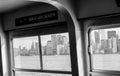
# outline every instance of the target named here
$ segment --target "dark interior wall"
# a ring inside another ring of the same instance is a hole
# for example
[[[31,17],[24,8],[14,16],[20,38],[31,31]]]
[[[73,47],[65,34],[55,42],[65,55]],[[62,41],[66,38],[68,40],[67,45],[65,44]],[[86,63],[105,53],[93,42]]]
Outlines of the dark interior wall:
[[[26,16],[29,16],[43,13],[55,10],[57,11],[58,10],[54,7],[50,5],[42,3],[34,3],[31,5],[27,6],[14,10],[13,10],[9,12],[4,13],[3,19],[4,17],[3,22],[4,20],[4,28],[7,32],[7,30],[11,30],[21,28],[30,27],[38,25],[44,25],[45,24],[57,22],[64,21],[64,19],[62,15],[58,12],[58,19],[56,20],[49,21],[36,23],[34,24],[28,24],[30,25],[26,24],[28,25],[19,26],[19,27],[15,25],[15,19],[18,18]]]
[[[1,56],[2,54],[2,64],[1,61],[0,61],[0,75],[2,76],[2,72],[4,76],[8,75],[8,71],[7,68],[8,70],[7,65],[7,59],[6,61],[7,58],[6,53],[7,55],[6,42],[6,38],[3,27],[3,23],[1,13],[0,16],[0,43],[1,41],[0,46],[1,47],[0,50],[1,53],[0,52],[1,55],[0,56],[0,60],[1,60]]]
[[[96,16],[105,15],[109,14],[118,13],[120,12],[120,7],[117,7],[117,5],[115,1],[116,0],[79,0],[78,5],[78,13],[77,17],[80,18],[84,18]]]
[[[57,9],[49,5],[40,3],[36,3],[35,5],[34,3],[32,7],[32,5],[16,9],[17,10],[10,10],[9,12],[5,12],[4,15],[4,29],[6,30],[10,30],[18,28],[27,27],[27,26],[17,27],[15,25],[15,19],[19,17],[27,16],[36,14],[45,12],[53,10],[55,10]],[[77,9],[78,5],[78,1],[80,0],[57,0],[57,2],[61,3],[69,12],[71,15],[71,16],[76,17],[78,12],[78,7]],[[59,19],[55,21],[45,22],[46,23],[56,22],[63,21],[64,21],[64,19],[61,15],[60,13],[59,15]],[[44,24],[44,23],[43,23],[39,23],[35,25]],[[28,26],[29,27],[30,26],[34,26],[35,24],[31,25]]]
[[[57,2],[61,3],[64,7],[68,9],[68,12],[69,10],[71,14],[71,12],[76,16],[77,16],[78,10],[77,6],[78,8],[78,1],[80,0],[57,0]]]
[[[120,7],[117,6],[116,0],[56,0],[59,2],[64,5],[64,7],[68,9],[69,11],[70,9],[70,14],[72,12],[76,17],[76,18],[80,19],[81,18],[85,18],[97,16],[105,15],[109,14],[118,13],[120,12]]]

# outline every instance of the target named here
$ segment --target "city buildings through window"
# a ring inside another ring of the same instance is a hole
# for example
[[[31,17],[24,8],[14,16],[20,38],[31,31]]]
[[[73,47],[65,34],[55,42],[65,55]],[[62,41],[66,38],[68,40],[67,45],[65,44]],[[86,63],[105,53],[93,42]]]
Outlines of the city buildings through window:
[[[90,44],[91,62],[92,70],[96,70],[95,69],[99,70],[103,70],[116,71],[120,71],[120,66],[119,68],[120,64],[119,65],[120,61],[120,58],[119,60],[120,54],[120,28],[118,27],[113,27],[115,28],[110,28],[98,29],[92,30],[90,33]]]
[[[69,33],[67,32],[63,33],[59,33],[40,35],[33,36],[17,37],[13,37],[12,44],[13,42],[13,48],[12,52],[14,53],[13,60],[14,65],[13,72],[15,76],[72,76],[71,62],[70,51],[69,37]]]

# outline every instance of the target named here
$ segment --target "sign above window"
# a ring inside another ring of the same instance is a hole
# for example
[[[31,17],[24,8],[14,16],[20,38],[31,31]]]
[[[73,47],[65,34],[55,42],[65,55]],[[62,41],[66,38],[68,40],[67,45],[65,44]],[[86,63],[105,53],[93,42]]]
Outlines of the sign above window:
[[[47,12],[39,14],[27,16],[18,18],[15,19],[15,25],[18,26],[30,24],[42,22],[50,21],[58,19],[58,15],[57,11],[49,11],[51,12]]]

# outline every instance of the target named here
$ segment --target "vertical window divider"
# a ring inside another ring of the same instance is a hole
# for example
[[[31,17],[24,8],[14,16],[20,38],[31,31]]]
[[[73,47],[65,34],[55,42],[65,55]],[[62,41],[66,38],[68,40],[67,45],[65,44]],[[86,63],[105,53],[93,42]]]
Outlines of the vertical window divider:
[[[9,38],[9,43],[10,53],[9,51],[10,55],[10,58],[11,62],[10,60],[11,66],[10,65],[11,68],[11,74],[14,76],[15,76],[15,69],[14,71],[15,65],[14,54],[13,41],[13,37],[9,36],[8,40]]]
[[[0,67],[1,69],[0,70],[1,74],[0,75],[3,76],[3,69],[2,71],[3,67],[2,58],[2,54],[1,43],[0,45],[0,58],[1,56],[0,60],[0,64],[1,62]],[[1,42],[1,37],[0,39],[0,44]]]
[[[12,75],[15,76],[15,71],[14,69]]]
[[[12,57],[11,55],[12,59],[11,57],[12,61],[12,68],[15,68],[15,63],[14,56],[14,52],[13,43],[13,39],[11,39],[11,45],[12,43],[11,48],[12,46],[11,50],[13,51],[11,53]]]
[[[40,61],[41,65],[40,63],[41,67],[41,70],[43,70],[43,62],[42,53],[41,40],[40,35],[38,35],[39,45],[39,49],[40,57]]]
[[[91,73],[93,69],[93,62],[92,57],[93,59],[92,55],[90,47],[91,49],[91,40],[90,42],[91,38],[90,34],[92,30],[91,31],[91,27],[88,31],[88,52],[90,64],[89,68],[90,67],[89,71],[90,70]]]

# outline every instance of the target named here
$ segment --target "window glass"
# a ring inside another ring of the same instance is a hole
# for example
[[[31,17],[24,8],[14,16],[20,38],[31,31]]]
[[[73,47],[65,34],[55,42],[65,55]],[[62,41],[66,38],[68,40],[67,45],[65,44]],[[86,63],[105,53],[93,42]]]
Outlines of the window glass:
[[[120,71],[120,28],[116,27],[118,28],[110,28],[104,29],[92,30],[90,34],[90,40],[91,50],[90,48],[91,52],[92,56],[91,55],[92,59],[92,68],[95,69],[110,70],[115,70]]]
[[[29,37],[15,38],[13,40],[13,46],[14,58],[15,68],[31,69],[40,69],[40,58],[39,54],[40,56],[39,51],[38,36],[33,36]]]
[[[15,72],[15,76],[73,76],[70,74],[61,74],[49,73],[41,73],[29,72]]]
[[[42,53],[43,63],[43,69],[46,70],[58,70],[67,71],[71,71],[71,66],[70,53],[69,38],[68,33],[58,33],[60,34],[56,34],[42,35],[40,36],[41,40]]]

